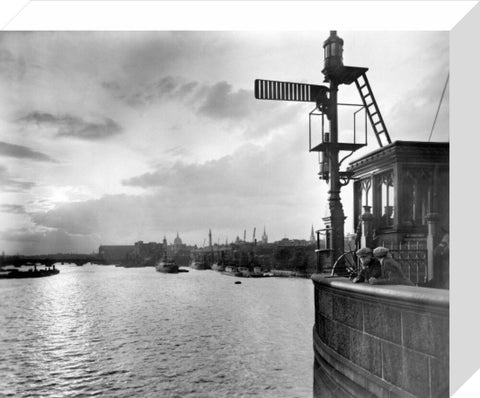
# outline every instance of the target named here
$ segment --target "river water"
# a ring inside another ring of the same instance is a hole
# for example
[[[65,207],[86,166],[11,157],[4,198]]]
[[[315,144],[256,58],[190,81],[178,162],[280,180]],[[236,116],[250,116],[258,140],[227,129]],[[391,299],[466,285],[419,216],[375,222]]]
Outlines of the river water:
[[[240,279],[215,272],[191,270],[187,273],[171,274],[158,273],[152,268],[120,268],[87,264],[81,267],[70,265],[59,265],[60,274],[46,278],[0,280],[0,396],[15,397],[209,397],[311,397],[313,385],[313,360],[312,331],[314,319],[313,283],[308,279],[280,278],[241,278],[241,284],[233,283]]]

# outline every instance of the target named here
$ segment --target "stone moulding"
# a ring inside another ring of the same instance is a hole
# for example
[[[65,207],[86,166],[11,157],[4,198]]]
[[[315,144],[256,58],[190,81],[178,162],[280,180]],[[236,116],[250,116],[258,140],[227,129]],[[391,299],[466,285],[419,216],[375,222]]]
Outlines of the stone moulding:
[[[312,275],[315,289],[315,325],[313,330],[315,359],[314,372],[314,385],[315,397],[424,397],[429,398],[448,397],[449,355],[449,298],[448,291],[407,286],[393,285],[374,286],[366,284],[354,284],[346,278],[331,278],[320,275]]]

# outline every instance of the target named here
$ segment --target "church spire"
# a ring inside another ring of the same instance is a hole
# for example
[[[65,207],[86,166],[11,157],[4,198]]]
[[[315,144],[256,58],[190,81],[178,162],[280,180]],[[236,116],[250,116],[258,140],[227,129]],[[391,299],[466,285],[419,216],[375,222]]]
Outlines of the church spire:
[[[268,243],[268,235],[266,233],[266,228],[264,225],[264,229],[262,237],[261,242],[264,244]]]

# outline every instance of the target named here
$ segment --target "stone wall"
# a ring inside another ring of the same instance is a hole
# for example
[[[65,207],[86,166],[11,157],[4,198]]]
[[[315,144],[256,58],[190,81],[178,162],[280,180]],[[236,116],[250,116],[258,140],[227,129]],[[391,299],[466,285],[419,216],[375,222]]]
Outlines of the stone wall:
[[[449,396],[449,309],[448,291],[398,285],[384,286],[372,286],[364,283],[356,284],[345,278],[329,278],[314,274],[315,296],[315,315],[314,338],[315,362],[314,368],[315,384],[315,397],[418,397],[433,398]]]

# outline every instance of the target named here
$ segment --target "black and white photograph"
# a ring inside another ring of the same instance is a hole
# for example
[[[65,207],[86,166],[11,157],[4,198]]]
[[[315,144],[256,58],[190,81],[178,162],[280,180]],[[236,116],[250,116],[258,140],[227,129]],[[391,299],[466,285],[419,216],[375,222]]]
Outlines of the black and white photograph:
[[[326,25],[317,29],[150,29],[3,29],[0,34],[0,395],[7,397],[293,397],[305,398],[372,397],[441,398],[450,396],[450,230],[451,226],[450,79],[451,36],[449,30],[358,30]]]

